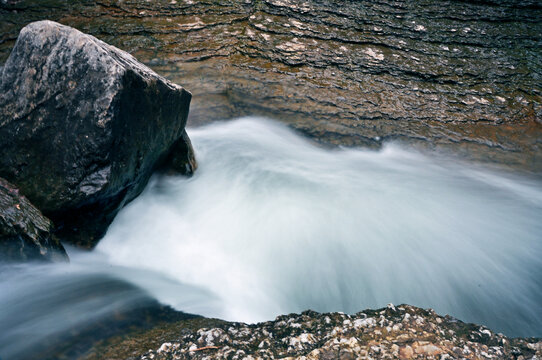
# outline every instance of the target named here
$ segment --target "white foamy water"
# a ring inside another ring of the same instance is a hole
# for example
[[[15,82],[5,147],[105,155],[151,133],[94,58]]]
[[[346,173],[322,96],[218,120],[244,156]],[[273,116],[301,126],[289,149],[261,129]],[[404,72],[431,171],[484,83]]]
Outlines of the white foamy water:
[[[307,310],[356,312],[366,308],[382,307],[388,303],[407,303],[447,313],[466,321],[480,323],[511,335],[542,335],[542,188],[540,182],[507,176],[444,159],[433,158],[395,146],[387,146],[382,151],[352,150],[328,150],[316,147],[279,124],[257,118],[245,118],[189,131],[200,166],[194,178],[172,177],[155,177],[142,195],[120,213],[97,248],[113,265],[149,270],[213,292],[222,305],[206,309],[203,315],[250,322],[272,319],[278,314]],[[182,310],[183,293],[156,294],[157,298]]]
[[[0,266],[0,358],[24,360],[61,335],[113,316],[120,309],[142,308],[149,297],[182,311],[231,320],[251,322],[271,319],[280,314],[306,310],[355,312],[392,303],[434,308],[440,314],[448,313],[464,321],[480,323],[511,336],[542,336],[542,182],[503,174],[448,159],[429,156],[389,144],[382,151],[325,149],[314,146],[283,126],[265,119],[247,118],[189,131],[200,166],[193,178],[155,176],[143,194],[121,211],[96,249],[90,255],[70,252],[71,264],[25,264],[13,268]]]

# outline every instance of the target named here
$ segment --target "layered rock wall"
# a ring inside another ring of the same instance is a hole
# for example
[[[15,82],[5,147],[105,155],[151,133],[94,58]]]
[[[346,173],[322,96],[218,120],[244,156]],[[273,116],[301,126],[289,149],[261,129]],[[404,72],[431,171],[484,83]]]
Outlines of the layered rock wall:
[[[32,19],[50,17],[92,34],[133,54],[170,79],[192,90],[194,95],[190,117],[193,124],[251,114],[260,114],[276,117],[319,141],[344,145],[366,145],[378,148],[384,141],[397,140],[433,147],[449,148],[473,158],[540,172],[542,168],[541,144],[542,132],[542,7],[538,1],[354,1],[299,0],[195,1],[88,1],[75,2],[55,1],[16,1],[11,6],[3,5],[0,14],[3,19],[0,53],[6,54],[19,28]]]

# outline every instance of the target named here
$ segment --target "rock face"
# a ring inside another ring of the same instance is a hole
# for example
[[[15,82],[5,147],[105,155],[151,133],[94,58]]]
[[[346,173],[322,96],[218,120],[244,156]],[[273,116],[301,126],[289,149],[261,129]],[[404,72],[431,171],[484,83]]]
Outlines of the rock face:
[[[30,24],[22,30],[10,56],[2,70],[0,88],[0,147],[3,153],[0,159],[0,175],[12,182],[46,215],[53,220],[61,237],[66,240],[87,247],[94,245],[102,236],[118,210],[142,191],[154,169],[169,156],[172,147],[185,153],[176,155],[177,160],[193,158],[192,148],[184,131],[191,97],[190,93],[153,72],[130,55],[78,30],[50,21],[41,21]],[[189,174],[194,166],[176,163],[176,167]]]
[[[542,341],[538,339],[511,339],[479,325],[467,324],[449,316],[441,316],[432,311],[406,305],[394,306],[390,304],[386,309],[368,310],[352,315],[340,313],[328,313],[322,314],[310,311],[299,314],[282,315],[272,321],[255,324],[232,323],[209,319],[207,324],[191,320],[130,337],[121,338],[95,350],[86,360],[105,359],[115,359],[167,360],[174,359],[292,359],[314,360],[349,359],[489,359],[516,360],[539,359],[542,354]],[[151,339],[159,339],[150,351]]]
[[[502,335],[498,335],[483,327],[471,324],[467,325],[449,317],[441,317],[432,312],[409,306],[401,306],[397,308],[391,306],[387,309],[357,314],[353,316],[338,313],[322,314],[308,311],[300,315],[279,316],[275,321],[263,323],[252,326],[237,323],[215,328],[203,328],[183,335],[179,341],[163,343],[159,348],[142,356],[140,360],[183,359],[210,359],[245,358],[272,359],[281,358],[310,360],[337,359],[471,359],[537,359],[542,353],[542,342],[511,341]]]
[[[0,260],[9,261],[32,260],[40,259],[45,260],[66,260],[67,256],[63,247],[57,238],[52,234],[53,226],[52,222],[41,214],[41,212],[28,201],[24,196],[20,194],[18,189],[4,179],[0,178]]]
[[[384,0],[380,1],[278,0],[214,1],[126,0],[121,2],[113,0],[69,2],[25,0],[11,6],[0,6],[0,18],[7,20],[0,24],[0,62],[5,58],[20,28],[30,21],[41,18],[56,19],[128,51],[163,75],[194,91],[189,124],[254,114],[273,116],[319,141],[333,144],[379,146],[385,141],[396,140],[424,146],[451,149],[476,159],[542,172],[542,89],[540,75],[542,64],[542,7],[540,1],[491,0],[483,1]]]

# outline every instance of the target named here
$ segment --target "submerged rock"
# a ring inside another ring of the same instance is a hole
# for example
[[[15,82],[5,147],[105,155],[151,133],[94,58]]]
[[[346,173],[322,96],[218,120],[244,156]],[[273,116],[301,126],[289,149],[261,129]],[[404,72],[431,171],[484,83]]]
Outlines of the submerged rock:
[[[52,234],[53,226],[52,222],[48,219],[21,194],[17,188],[5,180],[0,177],[0,260],[14,261],[27,260],[66,260],[67,256],[63,247],[58,239]]]
[[[129,54],[75,29],[50,21],[32,23],[23,29],[0,75],[0,147],[4,153],[0,160],[0,175],[17,185],[21,190],[41,211],[55,222],[59,234],[68,241],[86,247],[91,247],[102,237],[118,210],[142,191],[152,173],[169,155],[171,149],[185,153],[175,155],[176,167],[189,174],[195,166],[190,143],[184,131],[191,98],[190,93],[153,72]]]

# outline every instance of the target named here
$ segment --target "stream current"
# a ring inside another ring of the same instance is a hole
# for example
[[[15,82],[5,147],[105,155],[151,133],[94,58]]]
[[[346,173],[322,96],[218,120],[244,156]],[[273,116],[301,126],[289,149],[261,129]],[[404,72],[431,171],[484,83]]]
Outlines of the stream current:
[[[155,175],[143,193],[121,211],[94,251],[85,254],[69,249],[70,264],[25,264],[0,269],[0,357],[8,359],[43,339],[110,315],[117,309],[135,306],[148,297],[182,311],[229,320],[252,322],[269,320],[280,314],[312,309],[320,312],[339,311],[354,313],[364,309],[404,303],[435,309],[438,313],[449,314],[464,321],[478,323],[510,336],[542,336],[542,183],[537,179],[515,176],[440,156],[431,156],[389,143],[380,151],[353,149],[325,149],[314,145],[277,122],[251,117],[189,130],[200,167],[192,178]]]

